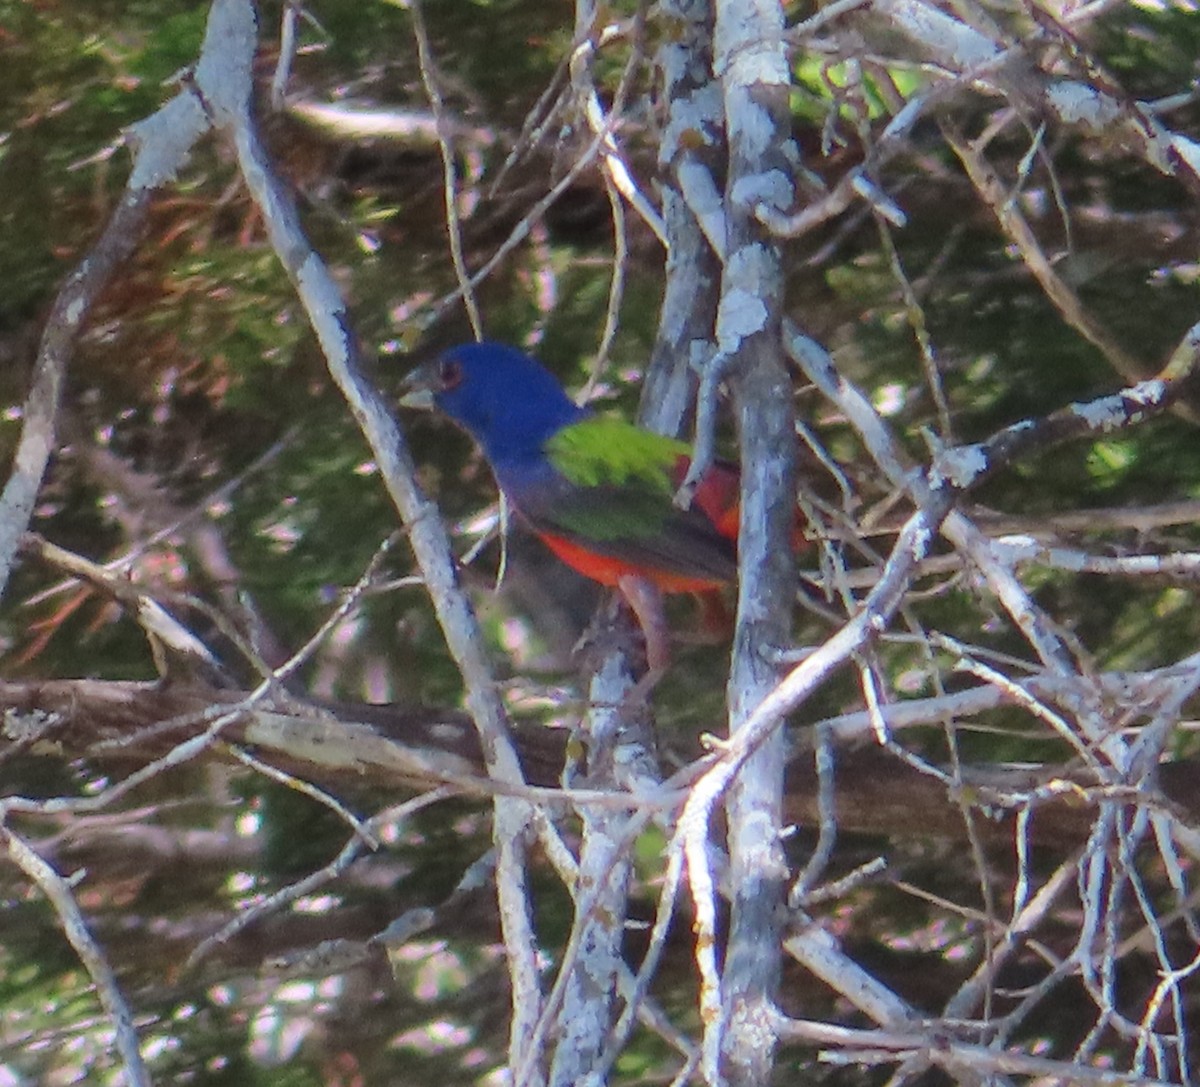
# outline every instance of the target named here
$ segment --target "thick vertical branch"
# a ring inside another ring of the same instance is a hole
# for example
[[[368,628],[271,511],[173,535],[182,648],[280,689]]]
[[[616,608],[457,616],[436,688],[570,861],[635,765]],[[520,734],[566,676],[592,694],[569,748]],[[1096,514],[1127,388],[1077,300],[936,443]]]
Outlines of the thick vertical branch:
[[[292,281],[320,343],[331,374],[346,399],[370,445],[393,500],[409,532],[411,544],[449,648],[464,681],[467,705],[475,723],[490,775],[509,784],[522,784],[521,768],[508,732],[504,710],[494,687],[482,637],[468,599],[459,587],[447,536],[435,509],[416,484],[415,465],[403,436],[377,392],[362,377],[344,303],[332,277],[306,239],[293,200],[276,179],[252,123],[250,65],[231,71],[201,62],[195,80],[216,123],[233,141],[244,180],[264,219],[272,246]],[[494,815],[494,832],[498,849],[497,882],[502,925],[513,986],[513,1020],[510,1032],[510,1058],[515,1067],[528,1049],[542,1004],[526,872],[526,842],[532,818],[528,802],[497,796]],[[224,9],[229,52],[253,55],[256,25],[251,0],[217,0],[213,10]]]
[[[790,141],[789,76],[781,7],[771,0],[720,0],[715,25],[715,70],[721,82],[729,145],[729,169],[725,187],[726,249],[717,327],[718,357],[726,362],[735,399],[743,470],[739,557],[740,574],[737,622],[729,689],[731,736],[735,734],[777,683],[777,652],[788,643],[795,586],[790,540],[794,516],[794,423],[790,385],[780,343],[784,282],[781,254],[755,215],[761,205],[781,212],[793,203],[794,149]],[[722,1062],[724,1076],[735,1085],[767,1083],[774,1056],[773,1001],[780,970],[780,938],[786,870],[780,842],[784,754],[782,733],[776,731],[746,763],[727,800],[733,907],[723,983],[722,1014],[726,1024]]]
[[[689,0],[668,0],[660,5],[660,19],[667,28],[657,55],[667,112],[658,158],[664,221],[668,244],[663,302],[655,346],[644,389],[641,419],[648,427],[678,435],[694,402],[697,369],[713,354],[714,320],[719,295],[720,255],[707,238],[700,217],[705,209],[718,208],[725,153],[724,127],[719,88],[712,77],[712,11],[708,4]],[[702,207],[694,207],[689,192]],[[706,203],[700,193],[710,194]]]
[[[658,335],[643,392],[641,418],[651,429],[678,435],[686,420],[696,390],[694,364],[711,356],[720,264],[682,190],[678,176],[690,168],[703,171],[715,197],[717,169],[724,152],[720,96],[711,74],[711,12],[706,3],[668,0],[659,15],[670,27],[657,54],[668,110],[658,164],[664,181],[663,216],[667,248],[665,293]],[[573,940],[579,949],[564,986],[550,1082],[555,1085],[582,1082],[586,1075],[603,1076],[612,1060],[612,1019],[630,871],[628,853],[630,818],[624,812],[584,811]],[[648,716],[620,705],[631,685],[624,654],[614,650],[599,667],[590,685],[591,707],[583,723],[589,785],[636,789],[659,780]],[[579,0],[576,10],[576,37],[597,32],[591,0]],[[627,1033],[634,1009],[627,1008],[623,1031]],[[705,145],[698,155],[693,149],[699,136]]]
[[[626,840],[631,816],[622,811],[581,811],[582,829],[578,878],[572,889],[575,913],[571,940],[578,951],[573,961],[565,961],[561,969],[569,972],[555,988],[562,993],[561,1007],[555,1009],[557,1042],[549,1072],[550,1087],[571,1087],[598,1075],[596,1067],[612,1034],[618,978],[624,967],[622,948],[631,869]],[[624,713],[621,707],[633,683],[625,653],[614,647],[601,662],[589,684],[590,706],[579,726],[586,757],[585,771],[589,785],[610,789],[629,788],[631,773],[621,767],[646,763],[651,741],[646,713]],[[596,0],[577,0],[575,10],[575,40],[581,44],[598,35]],[[595,99],[582,65],[572,64],[572,74],[583,99]],[[614,278],[623,272],[614,264]]]
[[[573,936],[577,936],[578,952],[574,963],[564,963],[563,969],[569,971],[558,1016],[557,1042],[549,1080],[551,1087],[574,1087],[593,1074],[612,1032],[619,973],[624,965],[622,950],[631,868],[627,837],[632,814],[615,809],[585,808],[580,813],[583,834],[577,883],[573,889],[575,912]],[[632,683],[623,654],[610,653],[594,677],[590,689],[594,704],[585,721],[588,785],[616,789],[623,787],[618,765],[624,726],[621,703]]]

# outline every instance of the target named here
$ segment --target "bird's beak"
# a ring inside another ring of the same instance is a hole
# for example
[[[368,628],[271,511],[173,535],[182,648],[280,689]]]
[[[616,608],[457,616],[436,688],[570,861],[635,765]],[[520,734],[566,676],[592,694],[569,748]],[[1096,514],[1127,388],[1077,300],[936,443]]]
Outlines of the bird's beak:
[[[438,368],[436,362],[417,367],[405,378],[400,387],[401,395],[398,401],[400,406],[422,410],[431,410],[435,409],[434,392],[438,385]]]

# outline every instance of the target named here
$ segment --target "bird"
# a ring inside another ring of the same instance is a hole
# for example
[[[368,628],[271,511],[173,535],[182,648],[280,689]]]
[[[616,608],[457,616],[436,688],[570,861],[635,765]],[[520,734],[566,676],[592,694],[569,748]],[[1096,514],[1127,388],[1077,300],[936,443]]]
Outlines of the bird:
[[[689,444],[575,404],[549,369],[527,354],[506,344],[485,341],[453,347],[406,376],[400,405],[439,411],[467,432],[481,450],[511,508],[561,561],[589,579],[617,589],[633,611],[645,637],[648,671],[657,675],[665,671],[670,659],[669,636],[659,593],[711,594],[736,580],[740,476],[735,464],[716,460],[701,478],[687,509],[674,502],[692,460]]]

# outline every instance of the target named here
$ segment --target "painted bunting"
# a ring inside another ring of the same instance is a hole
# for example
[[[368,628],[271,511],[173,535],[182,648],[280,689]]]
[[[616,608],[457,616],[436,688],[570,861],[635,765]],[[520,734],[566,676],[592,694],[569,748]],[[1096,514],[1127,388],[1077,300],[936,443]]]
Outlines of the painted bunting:
[[[673,498],[690,465],[688,444],[575,405],[546,367],[516,348],[486,342],[455,347],[407,377],[402,406],[436,408],[466,430],[481,448],[512,508],[560,559],[588,578],[619,589],[634,611],[646,637],[648,663],[652,671],[664,669],[670,654],[658,591],[705,593],[735,580],[737,564],[739,474],[736,466],[719,461],[705,474],[688,509],[679,508]]]

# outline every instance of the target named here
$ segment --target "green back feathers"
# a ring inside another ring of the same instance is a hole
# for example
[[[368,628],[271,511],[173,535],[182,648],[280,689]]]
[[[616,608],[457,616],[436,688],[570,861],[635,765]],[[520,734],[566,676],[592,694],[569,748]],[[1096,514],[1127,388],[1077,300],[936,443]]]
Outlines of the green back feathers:
[[[563,428],[550,437],[543,448],[552,466],[578,490],[574,494],[557,496],[550,517],[556,524],[595,541],[643,538],[655,534],[678,512],[674,508],[675,471],[679,457],[689,455],[689,447],[681,441],[641,429],[620,419],[594,416]]]
[[[582,487],[635,484],[670,495],[674,488],[672,473],[680,456],[689,456],[690,450],[685,442],[648,431],[620,419],[604,417],[592,417],[562,428],[548,439],[544,449],[552,465],[572,483]]]

